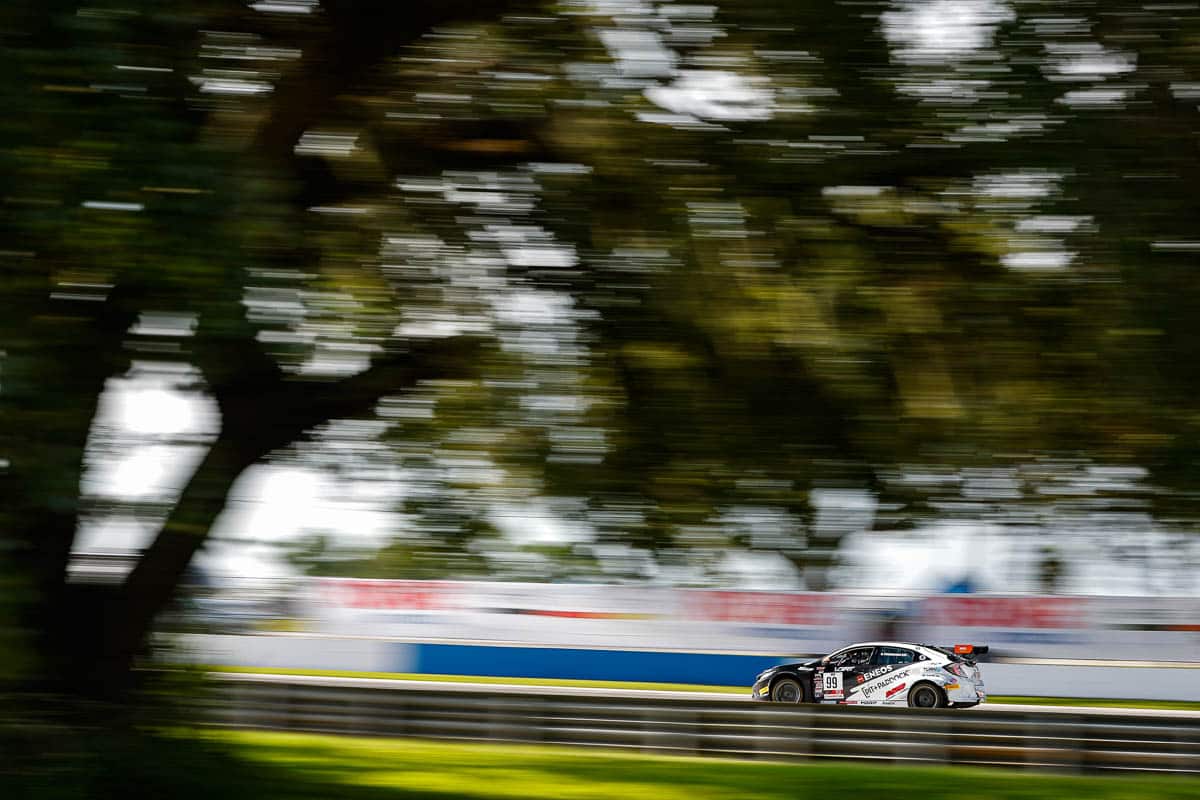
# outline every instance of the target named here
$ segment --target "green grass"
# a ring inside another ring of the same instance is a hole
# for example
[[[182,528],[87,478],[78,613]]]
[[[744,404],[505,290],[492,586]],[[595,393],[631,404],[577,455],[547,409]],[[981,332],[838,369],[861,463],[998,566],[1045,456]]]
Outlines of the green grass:
[[[919,797],[923,800],[1052,800],[1086,797],[1090,800],[1200,800],[1200,780],[1183,776],[1094,774],[1072,775],[1036,771],[897,765],[860,762],[791,763],[656,755],[556,746],[526,746],[229,730],[153,732],[122,729],[103,735],[64,731],[60,741],[35,737],[17,751],[0,746],[0,796],[6,800],[318,800],[736,800],[820,800],[845,797]]]
[[[643,689],[669,691],[689,691],[747,695],[749,690],[748,686],[722,686],[664,683],[477,676],[444,675],[305,669],[290,669],[220,666],[205,668],[217,672],[255,674],[271,674],[452,682],[492,684],[619,689]],[[1016,704],[1080,707],[1132,708],[1200,711],[1200,702],[1056,697],[992,696],[988,698],[988,704]]]
[[[1090,707],[1142,709],[1184,710],[1200,711],[1200,702],[1133,699],[1112,699],[1053,697],[997,696],[988,698],[988,703],[999,704],[1019,704],[1049,706]]]
[[[1037,800],[1082,797],[1092,800],[1133,800],[1137,798],[1200,798],[1200,780],[1163,776],[1070,776],[1008,770],[831,763],[792,764],[642,755],[569,748],[470,744],[257,732],[211,732],[202,737],[210,743],[229,745],[258,784],[254,789],[256,799],[334,797],[343,800],[398,800],[463,798],[467,800],[611,800],[800,800],[804,798],[899,797]]]

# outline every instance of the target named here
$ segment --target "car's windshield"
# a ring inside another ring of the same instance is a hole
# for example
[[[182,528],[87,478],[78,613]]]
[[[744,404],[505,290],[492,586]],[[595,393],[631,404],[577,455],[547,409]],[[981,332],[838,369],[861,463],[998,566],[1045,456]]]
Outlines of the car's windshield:
[[[874,647],[859,647],[855,648],[849,648],[838,652],[828,657],[827,661],[832,665],[838,666],[845,665],[861,665],[869,663],[874,651]]]

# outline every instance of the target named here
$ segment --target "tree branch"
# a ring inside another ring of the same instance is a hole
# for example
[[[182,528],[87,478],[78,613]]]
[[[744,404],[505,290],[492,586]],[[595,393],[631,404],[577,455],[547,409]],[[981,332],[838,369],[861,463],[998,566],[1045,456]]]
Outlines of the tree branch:
[[[328,420],[370,412],[382,396],[410,389],[422,381],[463,373],[480,350],[479,340],[455,339],[430,341],[410,346],[384,358],[359,375],[336,382],[290,380],[254,340],[254,332],[241,313],[240,298],[230,293],[201,315],[202,330],[197,337],[197,359],[221,410],[222,430],[156,537],[125,581],[120,613],[108,616],[112,626],[103,671],[114,679],[126,674],[157,614],[165,607],[190,560],[205,541],[236,479],[246,468]],[[335,99],[362,82],[377,66],[439,25],[494,18],[513,4],[512,0],[443,0],[437,3],[396,3],[391,0],[327,0],[323,5],[325,31],[305,53],[299,69],[281,80],[273,93],[273,109],[251,143],[251,155],[282,175],[295,174],[298,160],[293,149],[303,133],[324,116]],[[240,264],[228,270],[230,277],[240,273]]]
[[[382,62],[414,43],[435,27],[451,24],[494,19],[516,4],[513,0],[441,0],[435,3],[397,3],[390,0],[328,0],[322,5],[331,30],[305,54],[302,67],[279,82],[274,93],[274,110],[256,136],[253,150],[270,160],[287,160],[293,158],[293,149],[302,134],[321,116],[327,114],[332,103],[340,94],[361,82]]]
[[[209,536],[211,526],[222,511],[234,482],[248,467],[324,422],[371,412],[382,397],[410,390],[424,381],[470,374],[484,344],[476,337],[454,337],[421,342],[380,361],[358,375],[334,382],[292,381],[280,378],[273,387],[262,393],[235,392],[228,386],[219,400],[223,419],[222,431],[193,476],[154,542],[148,547],[124,584],[124,612],[110,621],[118,628],[107,638],[113,648],[108,657],[116,663],[115,675],[133,660],[154,619],[170,599],[189,562]]]

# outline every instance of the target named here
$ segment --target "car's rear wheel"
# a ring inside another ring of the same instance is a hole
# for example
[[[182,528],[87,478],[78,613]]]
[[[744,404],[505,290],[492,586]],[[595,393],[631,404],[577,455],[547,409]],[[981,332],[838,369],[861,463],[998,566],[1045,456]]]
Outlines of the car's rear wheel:
[[[803,686],[796,680],[789,678],[781,678],[774,683],[771,688],[771,699],[776,702],[791,703],[799,703],[804,702],[805,694]]]
[[[945,695],[935,685],[928,683],[920,683],[911,690],[908,696],[908,706],[916,708],[940,708],[946,705]]]

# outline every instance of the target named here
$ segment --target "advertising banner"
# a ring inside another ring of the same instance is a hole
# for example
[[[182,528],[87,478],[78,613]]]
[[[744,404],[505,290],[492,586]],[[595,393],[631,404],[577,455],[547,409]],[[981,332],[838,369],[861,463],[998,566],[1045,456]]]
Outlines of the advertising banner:
[[[851,642],[875,639],[913,641],[939,645],[962,643],[989,644],[992,657],[1175,661],[1200,661],[1200,600],[1193,598],[1131,598],[957,594],[906,597],[835,593],[800,593],[698,589],[629,585],[508,583],[479,581],[406,581],[318,578],[305,585],[301,593],[310,631],[329,634],[430,642],[482,642],[552,646],[791,655],[824,654]]]

